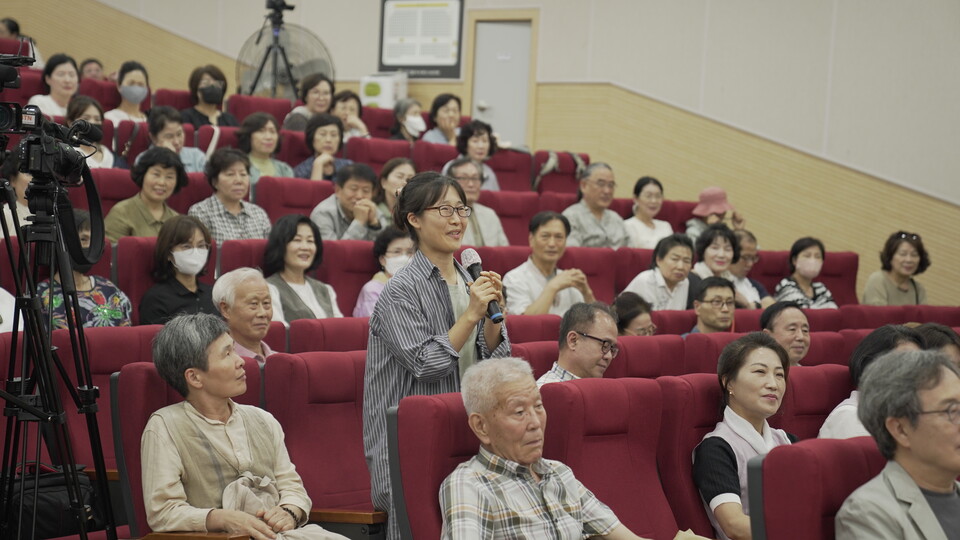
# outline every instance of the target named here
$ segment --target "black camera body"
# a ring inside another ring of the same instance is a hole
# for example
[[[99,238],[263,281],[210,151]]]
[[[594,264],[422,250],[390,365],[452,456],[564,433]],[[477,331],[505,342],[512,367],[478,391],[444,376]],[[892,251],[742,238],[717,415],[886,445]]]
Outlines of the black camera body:
[[[285,0],[266,0],[266,9],[277,11],[288,10],[294,10],[295,6],[288,5]]]

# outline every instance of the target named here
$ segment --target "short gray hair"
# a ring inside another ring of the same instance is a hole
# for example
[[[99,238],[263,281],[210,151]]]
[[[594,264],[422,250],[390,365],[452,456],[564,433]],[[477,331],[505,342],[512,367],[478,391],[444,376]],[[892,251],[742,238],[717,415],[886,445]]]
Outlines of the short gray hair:
[[[858,417],[866,430],[873,436],[882,455],[888,460],[893,459],[897,448],[897,443],[886,427],[886,418],[905,418],[915,427],[922,410],[918,391],[932,388],[941,383],[944,368],[960,377],[960,368],[954,365],[946,355],[938,351],[892,351],[877,358],[867,367],[859,385]]]
[[[469,164],[474,166],[478,174],[481,178],[481,183],[485,183],[486,179],[483,169],[482,164],[468,157],[458,157],[452,161],[450,166],[447,170],[449,176],[453,177],[455,170],[465,165]]]
[[[512,357],[488,359],[475,364],[466,370],[461,382],[462,392],[462,398],[468,415],[473,413],[484,414],[493,410],[498,405],[497,396],[497,390],[504,385],[529,379],[533,383],[533,373],[530,364],[521,358]]]
[[[187,369],[194,368],[206,371],[208,367],[207,360],[207,349],[211,344],[229,331],[227,324],[218,316],[202,313],[180,315],[168,321],[155,337],[153,344],[153,361],[161,377],[184,397],[189,393],[184,374]]]
[[[577,180],[580,181],[590,178],[593,172],[599,169],[605,169],[610,170],[612,173],[613,171],[612,167],[608,164],[604,162],[593,162],[586,166],[581,172]]]
[[[264,280],[262,272],[258,269],[247,267],[241,267],[221,275],[215,282],[212,292],[212,300],[215,306],[219,307],[221,301],[228,306],[233,306],[236,296],[236,289],[244,282],[258,279]]]

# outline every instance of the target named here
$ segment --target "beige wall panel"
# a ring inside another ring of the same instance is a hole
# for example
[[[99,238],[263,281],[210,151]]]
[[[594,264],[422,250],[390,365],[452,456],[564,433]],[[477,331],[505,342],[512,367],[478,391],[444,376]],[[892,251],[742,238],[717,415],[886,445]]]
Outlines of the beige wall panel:
[[[834,64],[827,157],[864,169],[880,173],[904,184],[960,204],[960,64],[957,59],[960,48],[960,4],[954,0],[930,0],[922,2],[902,2],[895,0],[852,0],[839,3],[837,42]]]
[[[660,0],[618,0],[597,2],[595,6],[592,28],[594,42],[591,66],[591,80],[609,81],[652,97],[691,110],[699,110],[704,48],[704,30],[707,0],[691,0],[675,2],[664,2]]]
[[[820,152],[822,145],[828,88],[828,68],[833,0],[810,0],[802,2],[787,0],[729,0],[710,3],[703,105],[699,112],[711,117],[811,152]]]

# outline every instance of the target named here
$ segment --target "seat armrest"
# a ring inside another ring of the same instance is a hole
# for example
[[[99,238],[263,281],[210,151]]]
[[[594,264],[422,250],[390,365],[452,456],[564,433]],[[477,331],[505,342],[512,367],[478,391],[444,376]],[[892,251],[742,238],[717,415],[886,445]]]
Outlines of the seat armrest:
[[[386,523],[387,515],[385,512],[375,511],[331,509],[312,509],[309,516],[309,521],[313,523],[317,522],[336,523],[359,524],[371,524]]]
[[[151,532],[140,540],[248,540],[249,536],[238,533],[213,532]]]

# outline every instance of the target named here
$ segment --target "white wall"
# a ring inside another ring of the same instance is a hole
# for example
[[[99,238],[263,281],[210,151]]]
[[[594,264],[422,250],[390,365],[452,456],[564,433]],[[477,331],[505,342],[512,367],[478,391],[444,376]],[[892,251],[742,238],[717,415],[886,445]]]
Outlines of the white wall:
[[[466,0],[468,9],[538,8],[540,12],[537,76],[539,82],[609,82],[693,112],[960,205],[960,63],[960,3],[955,0],[531,0]],[[233,57],[245,39],[258,28],[266,11],[262,0],[98,0]],[[380,0],[291,0],[298,8],[287,16],[287,21],[305,26],[321,37],[334,54],[338,80],[354,80],[377,69]]]

